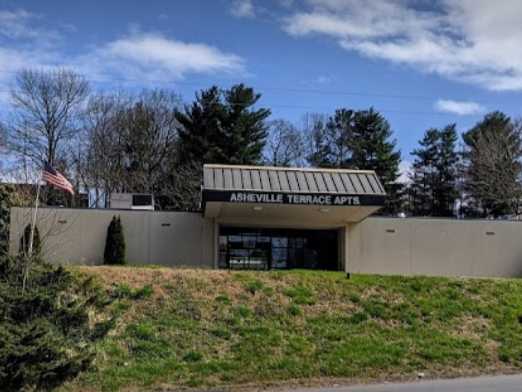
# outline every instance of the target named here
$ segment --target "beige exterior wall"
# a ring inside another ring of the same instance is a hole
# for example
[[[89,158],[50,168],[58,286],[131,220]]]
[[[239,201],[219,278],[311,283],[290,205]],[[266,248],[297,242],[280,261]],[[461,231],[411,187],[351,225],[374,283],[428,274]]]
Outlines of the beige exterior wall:
[[[455,276],[506,276],[515,277],[522,276],[522,222],[494,221],[473,221],[442,219],[402,219],[373,217],[351,226],[346,230],[347,254],[346,272],[357,273],[408,275]]]
[[[86,210],[49,208],[40,210],[38,214],[38,225],[44,244],[44,256],[48,261],[66,264],[102,264],[103,252],[108,224],[114,215],[121,215],[127,246],[127,259],[130,264],[160,264],[170,266],[184,266],[210,268],[216,267],[217,253],[217,235],[220,224],[233,224],[253,226],[309,228],[339,228],[339,263],[345,266],[346,272],[403,275],[462,276],[522,276],[522,222],[466,221],[443,219],[418,219],[372,218],[342,227],[311,222],[307,225],[278,220],[270,222],[260,219],[235,219],[231,221],[207,219],[196,213],[90,209]],[[11,253],[17,253],[22,230],[31,220],[31,208],[13,208],[11,214]]]
[[[102,264],[107,228],[114,215],[120,215],[125,234],[127,259],[130,264],[159,264],[171,266],[185,266],[211,268],[214,266],[214,225],[212,221],[204,218],[199,213],[88,209],[67,209],[45,208],[39,210],[37,224],[43,240],[43,252],[45,260],[67,264]],[[31,208],[12,208],[11,216],[10,250],[12,254],[17,253],[23,229],[31,220]]]

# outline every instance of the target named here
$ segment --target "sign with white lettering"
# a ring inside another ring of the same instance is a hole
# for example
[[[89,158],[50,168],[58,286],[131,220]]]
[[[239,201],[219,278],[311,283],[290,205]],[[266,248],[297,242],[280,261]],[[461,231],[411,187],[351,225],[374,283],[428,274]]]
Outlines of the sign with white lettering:
[[[217,201],[221,202],[238,203],[273,204],[308,205],[331,206],[362,206],[366,205],[379,206],[384,204],[385,196],[381,195],[371,195],[317,194],[310,194],[275,192],[229,191],[225,191],[203,190],[203,202]]]
[[[231,192],[228,202],[237,203],[259,203],[282,204],[320,205],[359,205],[361,204],[359,196],[346,196],[326,195],[296,194],[274,193],[257,193]]]

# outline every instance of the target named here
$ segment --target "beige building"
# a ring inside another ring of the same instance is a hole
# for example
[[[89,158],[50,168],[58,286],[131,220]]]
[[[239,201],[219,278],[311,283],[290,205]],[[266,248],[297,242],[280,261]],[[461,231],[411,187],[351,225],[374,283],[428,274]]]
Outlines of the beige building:
[[[357,273],[486,276],[522,276],[522,226],[517,222],[467,221],[444,219],[410,219],[367,217],[383,205],[385,198],[384,188],[373,171],[369,171],[205,165],[202,192],[202,208],[200,213],[147,211],[123,209],[75,209],[45,208],[39,210],[37,223],[44,241],[44,257],[50,262],[90,264],[103,264],[103,252],[108,224],[114,215],[121,216],[127,247],[127,260],[131,265],[155,264],[206,268],[263,269],[305,268],[343,270],[349,273]],[[11,216],[11,253],[17,253],[22,230],[31,220],[31,209],[13,208]]]

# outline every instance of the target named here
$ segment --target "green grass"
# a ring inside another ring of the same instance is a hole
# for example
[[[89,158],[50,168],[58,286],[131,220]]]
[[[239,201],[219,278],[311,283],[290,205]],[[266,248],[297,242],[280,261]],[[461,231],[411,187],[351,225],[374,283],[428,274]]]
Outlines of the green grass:
[[[123,314],[115,330],[98,347],[97,369],[85,374],[70,388],[74,390],[82,387],[89,390],[115,391],[124,388],[152,389],[159,384],[180,387],[203,387],[250,383],[269,383],[287,380],[328,377],[361,379],[410,378],[422,371],[431,377],[522,369],[522,281],[505,279],[465,279],[385,277],[355,275],[348,281],[343,273],[310,271],[266,272],[240,272],[121,268],[121,281],[114,282],[118,275],[107,276],[105,266],[102,274],[95,268],[82,268],[83,273],[98,274],[117,299],[113,308]],[[140,279],[133,279],[133,287],[125,282],[139,272]]]

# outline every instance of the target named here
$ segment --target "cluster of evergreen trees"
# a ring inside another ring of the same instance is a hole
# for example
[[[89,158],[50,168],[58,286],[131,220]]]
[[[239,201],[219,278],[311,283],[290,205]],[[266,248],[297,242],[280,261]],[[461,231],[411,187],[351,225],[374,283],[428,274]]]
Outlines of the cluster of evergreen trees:
[[[261,96],[251,88],[241,84],[224,90],[214,87],[198,92],[193,103],[175,111],[177,138],[176,156],[168,180],[162,183],[174,184],[174,190],[170,194],[172,204],[181,209],[198,209],[202,164],[207,163],[238,164],[302,164],[321,167],[374,170],[382,180],[388,195],[387,202],[382,214],[394,215],[401,212],[417,216],[496,216],[517,214],[520,195],[520,175],[521,141],[519,125],[501,112],[490,113],[472,129],[463,134],[461,146],[455,123],[440,129],[428,129],[412,154],[414,158],[408,183],[399,183],[401,155],[389,123],[382,114],[372,108],[365,110],[338,109],[331,116],[315,115],[302,130],[283,120],[268,122],[271,110],[256,106]]]
[[[191,173],[193,178],[199,178],[192,185],[178,190],[177,197],[181,200],[197,200],[200,184],[201,166],[205,163],[240,164],[272,164],[263,159],[263,153],[269,134],[267,119],[270,115],[270,110],[265,108],[254,109],[253,107],[260,97],[253,89],[239,85],[223,91],[213,87],[198,94],[194,103],[186,107],[184,112],[177,112],[176,117],[181,126],[179,130],[180,158],[178,165],[178,172],[184,173],[183,178],[191,177],[185,173]],[[302,137],[281,138],[279,143],[292,143],[281,150],[294,152],[293,161],[305,162],[312,166],[362,169],[375,170],[382,180],[389,195],[386,212],[393,213],[400,209],[402,194],[397,190],[401,187],[397,182],[399,175],[400,153],[397,149],[390,125],[382,115],[373,109],[358,111],[339,109],[330,117],[325,120],[322,116],[317,116],[310,130],[302,130]],[[300,142],[304,148],[297,148],[303,156],[295,156],[296,146]],[[293,163],[286,159],[273,158],[275,162]],[[295,128],[287,127],[295,133]]]
[[[456,147],[458,137],[455,124],[451,124],[442,129],[431,128],[426,131],[423,138],[419,142],[419,147],[413,151],[414,160],[410,177],[411,183],[409,190],[409,209],[413,215],[422,216],[428,215],[437,216],[453,216],[455,201],[458,197],[457,184],[458,173],[457,166],[459,159]]]
[[[406,184],[399,181],[401,156],[390,125],[383,115],[374,109],[356,110],[341,107],[330,115],[306,114],[301,127],[284,120],[269,120],[272,111],[259,105],[261,95],[252,88],[241,84],[224,89],[214,86],[198,92],[191,104],[183,105],[180,97],[170,91],[162,90],[145,91],[139,94],[112,93],[90,94],[87,80],[71,71],[49,72],[28,70],[17,76],[11,95],[15,120],[0,125],[10,152],[19,158],[24,168],[33,166],[37,171],[47,160],[72,179],[77,189],[88,189],[96,195],[96,206],[107,206],[111,192],[145,192],[154,194],[161,209],[198,210],[203,163],[258,165],[297,165],[374,170],[381,179],[388,195],[383,214],[404,213],[425,216],[489,216],[518,215],[520,200],[521,147],[520,124],[499,112],[491,113],[459,138],[455,123],[440,129],[428,129],[412,154],[414,159],[409,180]],[[5,235],[6,218],[1,212],[6,197],[0,193],[0,239]],[[52,109],[42,106],[51,90],[57,103]],[[55,194],[43,192],[42,201],[57,199]],[[67,204],[67,200],[55,200],[60,204]],[[53,120],[58,116],[63,120],[59,123]]]
[[[242,84],[225,91],[213,87],[198,94],[195,102],[176,115],[179,122],[180,168],[193,168],[199,174],[191,178],[199,178],[202,163],[259,164],[276,164],[281,162],[322,167],[375,170],[382,181],[388,194],[387,203],[381,214],[393,215],[401,212],[416,216],[484,216],[518,215],[521,193],[521,166],[522,150],[521,125],[500,112],[490,113],[472,129],[463,133],[461,142],[454,123],[440,129],[434,128],[428,129],[412,154],[414,160],[406,183],[399,183],[401,155],[389,123],[380,113],[372,108],[365,110],[338,109],[331,116],[315,115],[302,130],[282,120],[276,121],[273,131],[267,121],[271,110],[263,108],[253,109],[260,96]],[[185,200],[197,200],[199,180],[177,194]],[[263,154],[269,141],[270,152]]]
[[[462,134],[462,148],[457,148],[458,136],[455,123],[440,129],[428,129],[412,154],[415,158],[410,176],[411,183],[408,187],[405,205],[412,215],[423,216],[444,216],[489,217],[516,216],[520,214],[520,202],[522,195],[521,175],[522,171],[522,128],[519,122],[513,121],[502,112],[493,112],[488,114],[471,129]]]
[[[306,159],[310,166],[358,169],[363,170],[374,170],[382,181],[388,195],[387,202],[383,213],[395,213],[401,210],[401,186],[397,181],[400,175],[399,166],[401,158],[400,152],[397,148],[389,123],[380,113],[371,108],[367,110],[355,111],[347,109],[339,109],[324,121],[315,121],[310,131],[311,148]]]
[[[175,117],[178,123],[177,127],[178,139],[178,151],[174,169],[167,183],[174,184],[174,190],[169,193],[175,206],[179,208],[191,210],[199,208],[199,196],[202,174],[202,166],[206,163],[237,164],[261,164],[263,152],[268,134],[267,118],[271,115],[270,109],[253,107],[262,96],[254,92],[252,88],[240,84],[224,90],[214,86],[197,94],[194,102],[181,110],[175,111]]]

